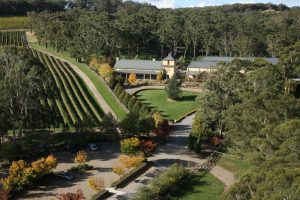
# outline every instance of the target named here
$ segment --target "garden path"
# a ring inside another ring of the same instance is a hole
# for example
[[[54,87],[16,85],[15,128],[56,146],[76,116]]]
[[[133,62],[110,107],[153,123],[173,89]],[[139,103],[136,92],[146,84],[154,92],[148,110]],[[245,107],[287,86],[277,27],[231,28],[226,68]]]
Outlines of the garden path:
[[[130,88],[126,89],[126,93],[127,92],[130,94],[134,94],[142,90],[151,89],[165,89],[165,86],[142,86],[138,87]],[[192,88],[181,88],[182,91],[187,92],[202,93],[203,91],[202,89]]]

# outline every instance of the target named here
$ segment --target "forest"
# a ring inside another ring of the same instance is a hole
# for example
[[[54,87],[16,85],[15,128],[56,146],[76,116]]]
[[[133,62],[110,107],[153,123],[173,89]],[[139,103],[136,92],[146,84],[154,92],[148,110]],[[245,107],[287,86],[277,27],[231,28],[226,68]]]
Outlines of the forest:
[[[137,56],[141,58],[163,58],[169,51],[178,58],[181,56],[195,59],[201,56],[208,55],[274,57],[279,56],[278,50],[293,44],[299,40],[300,24],[300,7],[289,8],[283,5],[254,4],[244,5],[238,4],[229,6],[175,9],[158,9],[154,6],[126,1],[117,6],[103,6],[98,9],[84,8],[79,6],[60,12],[54,12],[44,11],[39,13],[35,12],[28,13],[31,20],[32,29],[41,43],[53,47],[58,51],[68,50],[75,59],[88,61],[92,56],[112,55],[133,58]]]
[[[106,56],[146,59],[156,58],[161,60],[169,51],[177,58],[197,60],[206,55],[221,56],[278,57],[280,61],[276,66],[261,59],[251,62],[237,59],[230,63],[225,64],[202,86],[206,92],[200,95],[197,100],[199,106],[194,119],[193,128],[189,138],[189,149],[201,154],[202,147],[214,137],[220,137],[222,142],[218,150],[223,153],[236,156],[250,163],[253,167],[236,179],[239,181],[226,191],[222,198],[228,200],[259,200],[276,199],[298,200],[300,195],[300,118],[299,84],[296,80],[300,74],[300,7],[288,7],[284,5],[262,4],[238,4],[213,7],[173,9],[159,9],[151,5],[117,0],[79,0],[67,2],[59,0],[52,1],[32,0],[5,0],[0,2],[0,16],[28,15],[31,29],[35,34],[39,43],[59,51],[67,51],[79,62],[89,62],[92,58]],[[2,135],[9,130],[47,127],[51,125],[58,125],[64,120],[42,104],[45,99],[57,98],[50,73],[26,48],[17,48],[5,48],[0,51],[0,88],[2,92],[0,98],[0,128]],[[133,112],[122,123],[129,135],[140,131],[131,123],[137,118]],[[0,39],[3,44],[12,43],[4,33]],[[115,89],[120,95],[126,96],[122,86]],[[139,127],[146,128],[150,121],[143,121]],[[127,103],[122,102],[130,108],[129,95],[127,95]],[[105,128],[109,129],[113,126],[109,122]],[[70,85],[70,91],[76,87],[74,78],[74,86]]]
[[[300,195],[299,191],[300,163],[300,108],[299,93],[295,92],[297,83],[292,80],[300,72],[300,43],[298,42],[286,48],[280,52],[280,63],[276,66],[269,63],[257,61],[252,63],[236,60],[226,65],[216,73],[216,78],[205,83],[205,88],[209,91],[198,98],[199,105],[199,109],[194,120],[189,147],[197,152],[201,152],[202,144],[205,144],[209,138],[220,135],[223,139],[223,145],[219,150],[231,154],[238,155],[251,163],[255,167],[240,177],[240,181],[231,188],[224,199],[298,199]],[[245,68],[252,72],[243,74],[238,71]]]

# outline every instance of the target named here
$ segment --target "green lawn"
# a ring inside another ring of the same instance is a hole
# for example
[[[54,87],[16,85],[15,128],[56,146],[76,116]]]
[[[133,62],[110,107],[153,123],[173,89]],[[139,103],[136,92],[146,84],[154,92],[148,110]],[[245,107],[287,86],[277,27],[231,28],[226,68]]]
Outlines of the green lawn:
[[[238,176],[243,172],[248,170],[252,168],[253,166],[252,164],[245,160],[241,160],[239,159],[226,156],[222,156],[220,160],[218,160],[217,165],[218,165],[232,172],[237,176]]]
[[[222,182],[210,173],[204,174],[201,172],[199,173],[192,176],[192,177],[187,183],[180,187],[180,191],[176,196],[176,197],[171,199],[178,200],[218,200],[224,190],[224,187]]]
[[[175,102],[171,102],[167,101],[167,95],[165,91],[166,90],[145,90],[136,94],[137,98],[141,100],[145,103],[152,108],[155,108],[161,111],[164,116],[165,117],[170,120],[174,120],[179,118],[184,115],[189,113],[197,109],[198,105],[196,101],[195,100],[198,94],[194,93],[187,92],[183,92],[182,95],[181,100],[179,100]]]
[[[100,81],[99,76],[95,73],[84,63],[79,63],[74,60],[76,59],[71,58],[68,52],[62,52],[64,51],[58,52],[56,51],[52,48],[47,48],[46,50],[45,46],[41,45],[37,43],[30,43],[30,46],[38,50],[45,51],[62,58],[77,66],[77,67],[89,77],[96,87],[97,89],[104,99],[112,109],[120,120],[125,118],[126,114],[126,112],[122,106],[118,103],[115,97],[111,94],[106,86]]]

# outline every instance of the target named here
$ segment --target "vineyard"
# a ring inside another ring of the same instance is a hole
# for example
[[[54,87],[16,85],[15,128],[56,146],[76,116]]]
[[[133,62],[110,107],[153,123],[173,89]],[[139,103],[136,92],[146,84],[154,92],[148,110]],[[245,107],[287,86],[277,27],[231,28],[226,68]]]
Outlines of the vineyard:
[[[1,30],[12,29],[28,29],[30,28],[29,23],[29,18],[25,16],[20,16],[16,17],[0,17],[0,28]]]
[[[61,94],[54,100],[47,100],[50,107],[51,106],[55,106],[60,113],[63,119],[64,123],[71,127],[73,127],[81,122],[86,120],[93,121],[98,124],[102,121],[103,112],[86,86],[79,76],[75,72],[67,63],[60,61],[60,60],[39,51],[32,49],[33,55],[40,60],[40,62],[48,67],[59,90]]]
[[[0,46],[27,46],[27,42],[26,38],[25,31],[0,31]]]

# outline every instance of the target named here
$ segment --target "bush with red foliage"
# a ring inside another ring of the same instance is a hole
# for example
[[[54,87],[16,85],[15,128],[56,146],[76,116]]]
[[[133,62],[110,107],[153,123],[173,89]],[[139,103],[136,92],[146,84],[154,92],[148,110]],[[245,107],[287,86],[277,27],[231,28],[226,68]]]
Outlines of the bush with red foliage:
[[[212,143],[215,147],[219,147],[217,146],[221,145],[222,141],[222,139],[218,137],[214,136],[216,137],[213,137],[211,141],[212,141]]]
[[[169,126],[169,121],[167,120],[163,120],[159,125],[158,123],[158,128],[156,128],[153,132],[155,136],[162,140],[166,140],[166,139],[169,135],[169,133],[171,129],[170,124]]]
[[[156,149],[157,145],[151,140],[142,140],[141,143],[141,148],[145,155],[148,156],[154,153]]]
[[[76,193],[66,193],[60,194],[57,198],[57,200],[85,200],[85,197],[83,195],[83,191],[80,189],[78,189]]]

